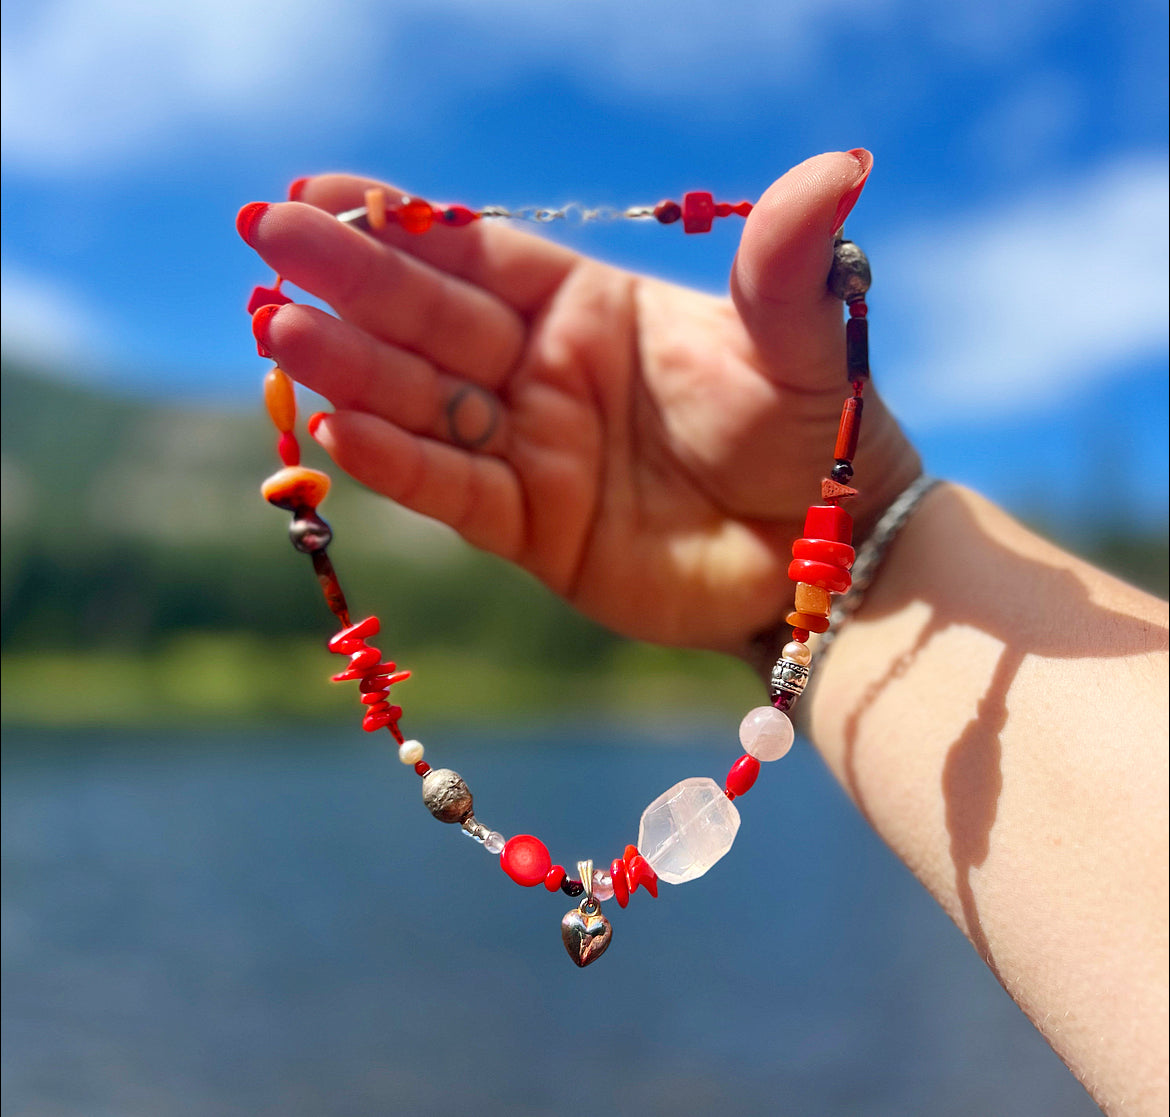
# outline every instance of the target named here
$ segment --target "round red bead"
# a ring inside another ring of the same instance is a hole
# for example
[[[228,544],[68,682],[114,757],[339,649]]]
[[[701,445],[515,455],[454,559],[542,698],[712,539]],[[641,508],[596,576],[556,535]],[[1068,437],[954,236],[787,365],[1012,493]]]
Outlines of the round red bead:
[[[403,199],[402,204],[395,209],[394,213],[400,225],[408,232],[418,234],[425,232],[431,227],[434,217],[434,210],[431,204],[421,199]]]
[[[614,896],[620,907],[624,908],[628,905],[630,894],[630,889],[625,861],[621,859],[616,859],[611,863],[610,870],[611,879],[614,892]]]
[[[529,835],[516,835],[507,841],[500,855],[501,867],[515,881],[525,887],[532,887],[544,882],[552,866],[550,854],[545,845],[536,837]]]
[[[803,582],[826,589],[831,592],[842,593],[846,592],[851,584],[851,578],[847,570],[838,566],[809,559],[794,559],[790,564],[788,570],[789,578],[795,582]]]
[[[300,448],[296,436],[291,432],[282,432],[279,437],[277,448],[282,463],[286,466],[296,466],[300,464]]]
[[[680,220],[682,216],[682,208],[674,201],[667,200],[659,203],[654,210],[654,216],[659,223],[666,224],[674,223]]]
[[[548,872],[545,877],[544,882],[546,889],[551,892],[557,891],[566,877],[566,871],[563,866],[558,865],[554,865]]]
[[[754,785],[760,770],[760,761],[751,755],[744,754],[733,764],[728,773],[726,783],[727,789],[737,795],[743,795]]]
[[[792,639],[798,642],[805,643],[809,638],[810,634],[809,630],[800,628],[793,628],[792,633]]]
[[[424,760],[422,761],[418,761],[414,766],[414,770],[420,777],[426,775],[431,770],[431,766]]]

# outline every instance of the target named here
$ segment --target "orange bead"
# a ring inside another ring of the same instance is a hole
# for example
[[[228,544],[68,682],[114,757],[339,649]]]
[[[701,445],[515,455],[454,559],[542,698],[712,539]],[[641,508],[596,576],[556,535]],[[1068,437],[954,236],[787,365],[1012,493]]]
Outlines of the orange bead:
[[[294,386],[290,377],[279,368],[274,368],[266,374],[264,381],[264,400],[269,415],[277,430],[283,433],[289,432],[294,428],[296,417],[296,406]]]
[[[282,469],[264,481],[261,488],[262,494],[266,500],[278,507],[292,511],[305,508],[314,509],[324,500],[330,486],[330,479],[327,474],[307,467],[297,466]]]
[[[791,626],[811,632],[822,633],[828,630],[830,623],[827,617],[817,616],[799,612],[792,612],[786,616],[786,622]]]
[[[396,216],[399,223],[405,230],[411,233],[420,234],[426,232],[432,225],[434,218],[434,212],[431,204],[421,199],[409,198],[403,200],[402,204],[396,209]]]
[[[798,612],[816,616],[828,616],[831,610],[831,597],[828,591],[821,587],[813,586],[804,582],[796,584],[795,607]]]
[[[384,189],[376,187],[366,189],[364,199],[367,212],[367,221],[371,230],[377,231],[386,227],[387,221],[386,197]]]

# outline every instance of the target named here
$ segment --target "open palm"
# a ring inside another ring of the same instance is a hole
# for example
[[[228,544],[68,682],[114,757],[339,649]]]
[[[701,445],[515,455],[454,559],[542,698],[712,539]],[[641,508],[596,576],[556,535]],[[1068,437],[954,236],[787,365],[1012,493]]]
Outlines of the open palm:
[[[791,600],[787,553],[828,464],[845,385],[840,303],[824,292],[839,202],[865,178],[857,157],[840,153],[808,161],[774,184],[749,218],[732,278],[734,303],[624,272],[528,235],[486,222],[414,236],[393,225],[373,237],[344,226],[327,215],[360,205],[369,180],[325,175],[305,184],[301,202],[269,207],[248,234],[251,243],[277,271],[335,308],[337,319],[305,305],[257,316],[263,341],[287,373],[329,399],[337,410],[315,427],[315,437],[348,473],[394,500],[450,524],[472,543],[524,566],[589,616],[625,634],[661,642],[742,652],[753,633],[774,622]],[[914,473],[917,460],[877,401],[869,403],[858,463],[866,483],[854,515],[870,520]]]

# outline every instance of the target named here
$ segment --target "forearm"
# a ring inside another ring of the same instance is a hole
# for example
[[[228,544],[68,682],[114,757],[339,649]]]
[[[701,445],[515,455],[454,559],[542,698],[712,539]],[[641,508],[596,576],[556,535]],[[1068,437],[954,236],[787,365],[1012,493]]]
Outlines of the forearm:
[[[817,668],[816,689],[805,698],[811,737],[865,815],[944,906],[1017,1001],[1100,1102],[1111,1112],[1165,1113],[1167,1017],[1167,796],[1166,605],[1045,544],[978,497],[948,485],[932,492],[894,543],[864,605]]]

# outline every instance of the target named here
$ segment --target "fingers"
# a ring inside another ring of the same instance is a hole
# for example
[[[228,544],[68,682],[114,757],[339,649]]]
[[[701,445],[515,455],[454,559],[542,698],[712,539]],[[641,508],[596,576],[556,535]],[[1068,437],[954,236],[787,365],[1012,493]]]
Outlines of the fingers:
[[[832,261],[833,236],[862,190],[872,165],[872,156],[865,151],[819,155],[793,168],[766,191],[748,218],[733,269],[731,284],[733,300],[765,363],[784,369],[785,386],[810,390],[826,387],[825,377],[842,366],[841,303],[826,291],[826,281]]]
[[[404,506],[448,524],[472,544],[516,562],[523,543],[523,501],[519,483],[511,468],[500,460],[415,436],[373,415],[352,411],[340,411],[324,417],[314,428],[314,437],[345,472]]]
[[[345,319],[383,341],[411,350],[453,373],[492,389],[501,385],[521,355],[527,327],[518,313],[494,295],[342,224],[318,209],[298,204],[276,204],[268,207],[241,228],[248,241],[281,276],[323,299]]]
[[[497,296],[524,316],[532,313],[547,300],[579,259],[575,253],[490,219],[459,228],[433,227],[423,234],[412,234],[393,223],[373,236]],[[391,198],[402,194],[399,189],[374,180],[331,173],[297,181],[294,192],[296,199],[334,214],[365,205],[365,190],[382,186]]]
[[[505,453],[509,431],[507,417],[498,398],[483,389],[441,371],[425,358],[379,341],[368,334],[313,307],[294,304],[277,308],[263,308],[254,316],[254,331],[281,367],[296,380],[327,398],[340,411],[365,411],[413,433],[498,455]]]

